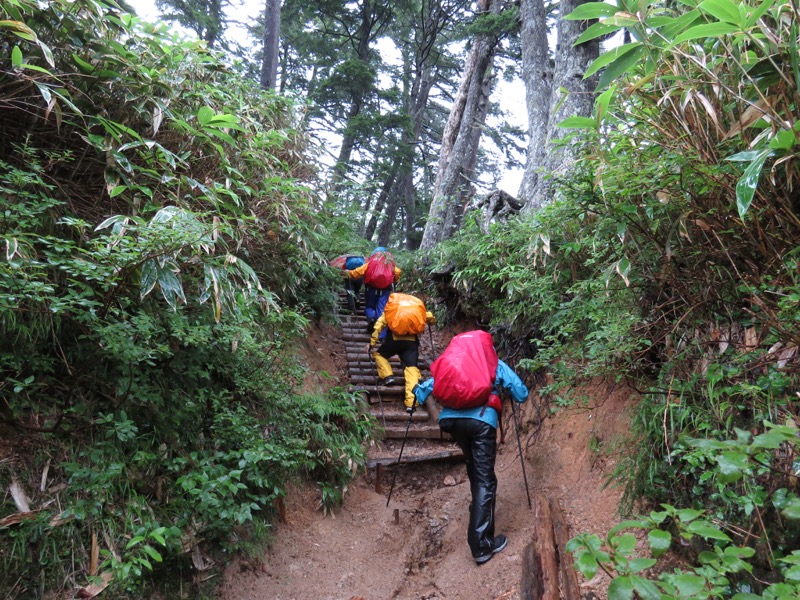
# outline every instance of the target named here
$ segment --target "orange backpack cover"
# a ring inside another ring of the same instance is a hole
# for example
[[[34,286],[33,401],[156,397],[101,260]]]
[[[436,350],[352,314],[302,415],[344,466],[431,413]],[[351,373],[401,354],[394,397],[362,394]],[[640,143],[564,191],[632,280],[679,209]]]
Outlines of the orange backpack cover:
[[[426,324],[426,309],[424,303],[420,299],[410,295],[398,293],[391,293],[384,309],[385,318],[388,328],[394,333],[400,335],[418,335],[423,332]]]

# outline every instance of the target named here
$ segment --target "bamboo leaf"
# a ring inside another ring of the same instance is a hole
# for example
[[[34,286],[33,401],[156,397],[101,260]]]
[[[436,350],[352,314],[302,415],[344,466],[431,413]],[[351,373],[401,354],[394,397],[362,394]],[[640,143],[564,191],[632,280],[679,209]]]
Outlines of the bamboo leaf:
[[[757,187],[762,167],[767,159],[773,154],[773,150],[767,149],[758,153],[750,163],[737,183],[736,190],[737,210],[742,219],[749,209]],[[746,153],[741,153],[727,160],[736,160],[736,157]]]
[[[590,2],[580,5],[574,10],[563,18],[569,20],[584,20],[597,19],[613,15],[621,9],[617,7],[604,2]]]
[[[605,69],[600,77],[598,84],[598,89],[601,89],[611,84],[616,79],[632,68],[638,62],[644,51],[643,46],[639,46],[619,57],[614,61]]]
[[[692,24],[701,19],[705,22],[702,12],[697,9],[694,9],[676,18],[670,19],[670,22],[660,26],[660,32],[667,40],[671,40],[675,36],[687,30]]]
[[[40,66],[27,63],[22,63],[19,67],[26,70],[30,70],[43,73],[44,74],[52,76],[52,73],[48,70]]]
[[[604,53],[594,60],[586,71],[584,78],[585,79],[591,76],[602,68],[616,60],[621,56],[625,55],[635,47],[641,46],[640,42],[632,42],[615,48]]]
[[[743,28],[744,24],[740,22],[740,15],[738,6],[734,4],[729,0],[705,0],[699,5],[701,9],[713,16],[719,21],[733,24]]]
[[[96,68],[90,63],[84,60],[78,55],[76,53],[72,53],[72,57],[74,61],[81,70],[86,73],[92,73]]]
[[[52,51],[47,44],[43,43],[42,41],[37,39],[37,43],[46,61],[50,65],[51,69],[55,67]]]
[[[197,114],[198,122],[203,126],[207,125],[214,116],[214,112],[209,106],[204,106],[199,109]]]
[[[24,23],[20,21],[4,20],[0,20],[0,28],[10,29],[17,36],[27,41],[33,42],[37,39],[34,31]]]
[[[760,17],[764,15],[774,4],[776,0],[763,0],[763,2],[758,6],[754,12],[750,14],[745,24],[746,28],[752,27]]]
[[[582,33],[574,43],[573,45],[576,46],[590,40],[613,33],[623,28],[621,27],[607,24],[605,23],[599,22],[593,24]]]
[[[186,298],[180,281],[176,274],[172,269],[173,263],[168,263],[163,267],[158,267],[158,284],[164,298],[173,309],[177,309],[178,301],[186,303]]]
[[[727,23],[718,22],[695,26],[686,31],[682,34],[676,37],[672,44],[675,45],[685,41],[701,38],[715,38],[719,37],[740,31],[740,27]]]
[[[598,96],[595,103],[595,119],[598,127],[602,123],[607,111],[610,102],[613,95],[616,91],[616,86],[610,86],[608,89]]]
[[[11,54],[11,59],[13,67],[20,67],[23,63],[23,55],[21,50],[18,45],[13,47]]]
[[[724,135],[723,139],[728,139],[736,135],[746,128],[760,120],[766,114],[766,110],[770,107],[770,103],[774,98],[771,97],[766,99],[760,98],[748,106],[746,110],[741,115],[738,122],[732,126],[728,132]]]
[[[564,128],[587,129],[597,129],[597,122],[594,118],[574,116],[575,117],[568,117],[557,124],[557,127]]]
[[[158,266],[156,260],[147,260],[142,266],[142,270],[140,282],[140,298],[143,299],[153,290],[158,279]]]

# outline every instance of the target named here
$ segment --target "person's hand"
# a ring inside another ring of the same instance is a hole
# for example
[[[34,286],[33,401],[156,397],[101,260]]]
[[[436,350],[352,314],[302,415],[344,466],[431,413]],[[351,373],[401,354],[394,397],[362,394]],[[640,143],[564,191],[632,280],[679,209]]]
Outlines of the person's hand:
[[[371,356],[373,348],[371,344],[367,344],[366,348],[366,352],[368,356]]]

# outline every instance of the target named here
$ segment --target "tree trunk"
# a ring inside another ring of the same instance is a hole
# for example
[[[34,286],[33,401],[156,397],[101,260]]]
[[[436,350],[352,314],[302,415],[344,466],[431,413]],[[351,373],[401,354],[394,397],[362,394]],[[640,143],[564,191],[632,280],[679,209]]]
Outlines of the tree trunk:
[[[279,56],[280,22],[280,14],[281,0],[265,0],[265,21],[263,51],[261,70],[260,83],[261,87],[265,89],[274,90],[277,84],[277,79]]]
[[[483,126],[488,108],[488,97],[492,87],[491,70],[498,41],[497,37],[482,35],[476,37],[466,64],[462,83],[456,96],[443,135],[439,163],[430,210],[420,248],[427,249],[452,236],[460,225],[464,208],[472,192],[471,180]],[[499,2],[491,0],[480,0],[478,9],[484,12],[489,10],[498,11]]]
[[[572,166],[575,154],[571,147],[556,144],[571,130],[558,128],[557,124],[568,116],[591,116],[593,107],[596,78],[582,79],[589,65],[599,56],[599,40],[595,39],[577,46],[572,44],[593,22],[567,20],[563,17],[588,0],[562,0],[560,4],[561,17],[559,18],[557,35],[558,39],[548,104],[544,104],[544,92],[538,89],[545,85],[547,69],[541,66],[541,24],[538,20],[544,18],[543,6],[539,7],[541,0],[523,0],[523,64],[528,58],[529,64],[523,66],[523,74],[525,78],[530,127],[529,153],[519,197],[526,203],[525,211],[536,210],[552,199],[552,185],[547,175],[565,175]],[[562,87],[570,94],[563,101],[559,92]],[[543,141],[540,128],[545,121],[547,134]],[[541,106],[547,106],[546,121],[541,114]]]
[[[521,27],[522,75],[526,91],[526,102],[529,121],[528,133],[527,162],[518,196],[521,200],[527,198],[535,187],[540,175],[539,170],[544,163],[549,123],[550,104],[553,76],[553,69],[549,54],[547,18],[547,12],[544,5],[544,0],[521,0]]]

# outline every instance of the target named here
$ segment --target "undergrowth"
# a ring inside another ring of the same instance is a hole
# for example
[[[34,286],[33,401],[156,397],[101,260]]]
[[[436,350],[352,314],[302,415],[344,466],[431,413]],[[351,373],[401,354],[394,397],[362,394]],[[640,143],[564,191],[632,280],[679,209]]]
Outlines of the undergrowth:
[[[265,92],[239,77],[206,48],[120,11],[112,1],[4,2],[0,22],[0,96],[4,104],[0,116],[0,329],[0,425],[6,457],[0,464],[0,487],[10,491],[0,509],[0,586],[6,599],[104,593],[119,597],[143,597],[157,588],[170,597],[203,580],[233,552],[250,551],[268,540],[276,504],[295,480],[317,483],[321,510],[339,506],[350,482],[364,466],[364,446],[375,428],[357,399],[340,388],[313,395],[298,393],[303,374],[294,346],[314,318],[332,312],[334,276],[319,249],[327,250],[324,211],[308,183],[313,178],[298,110],[289,99]]]

